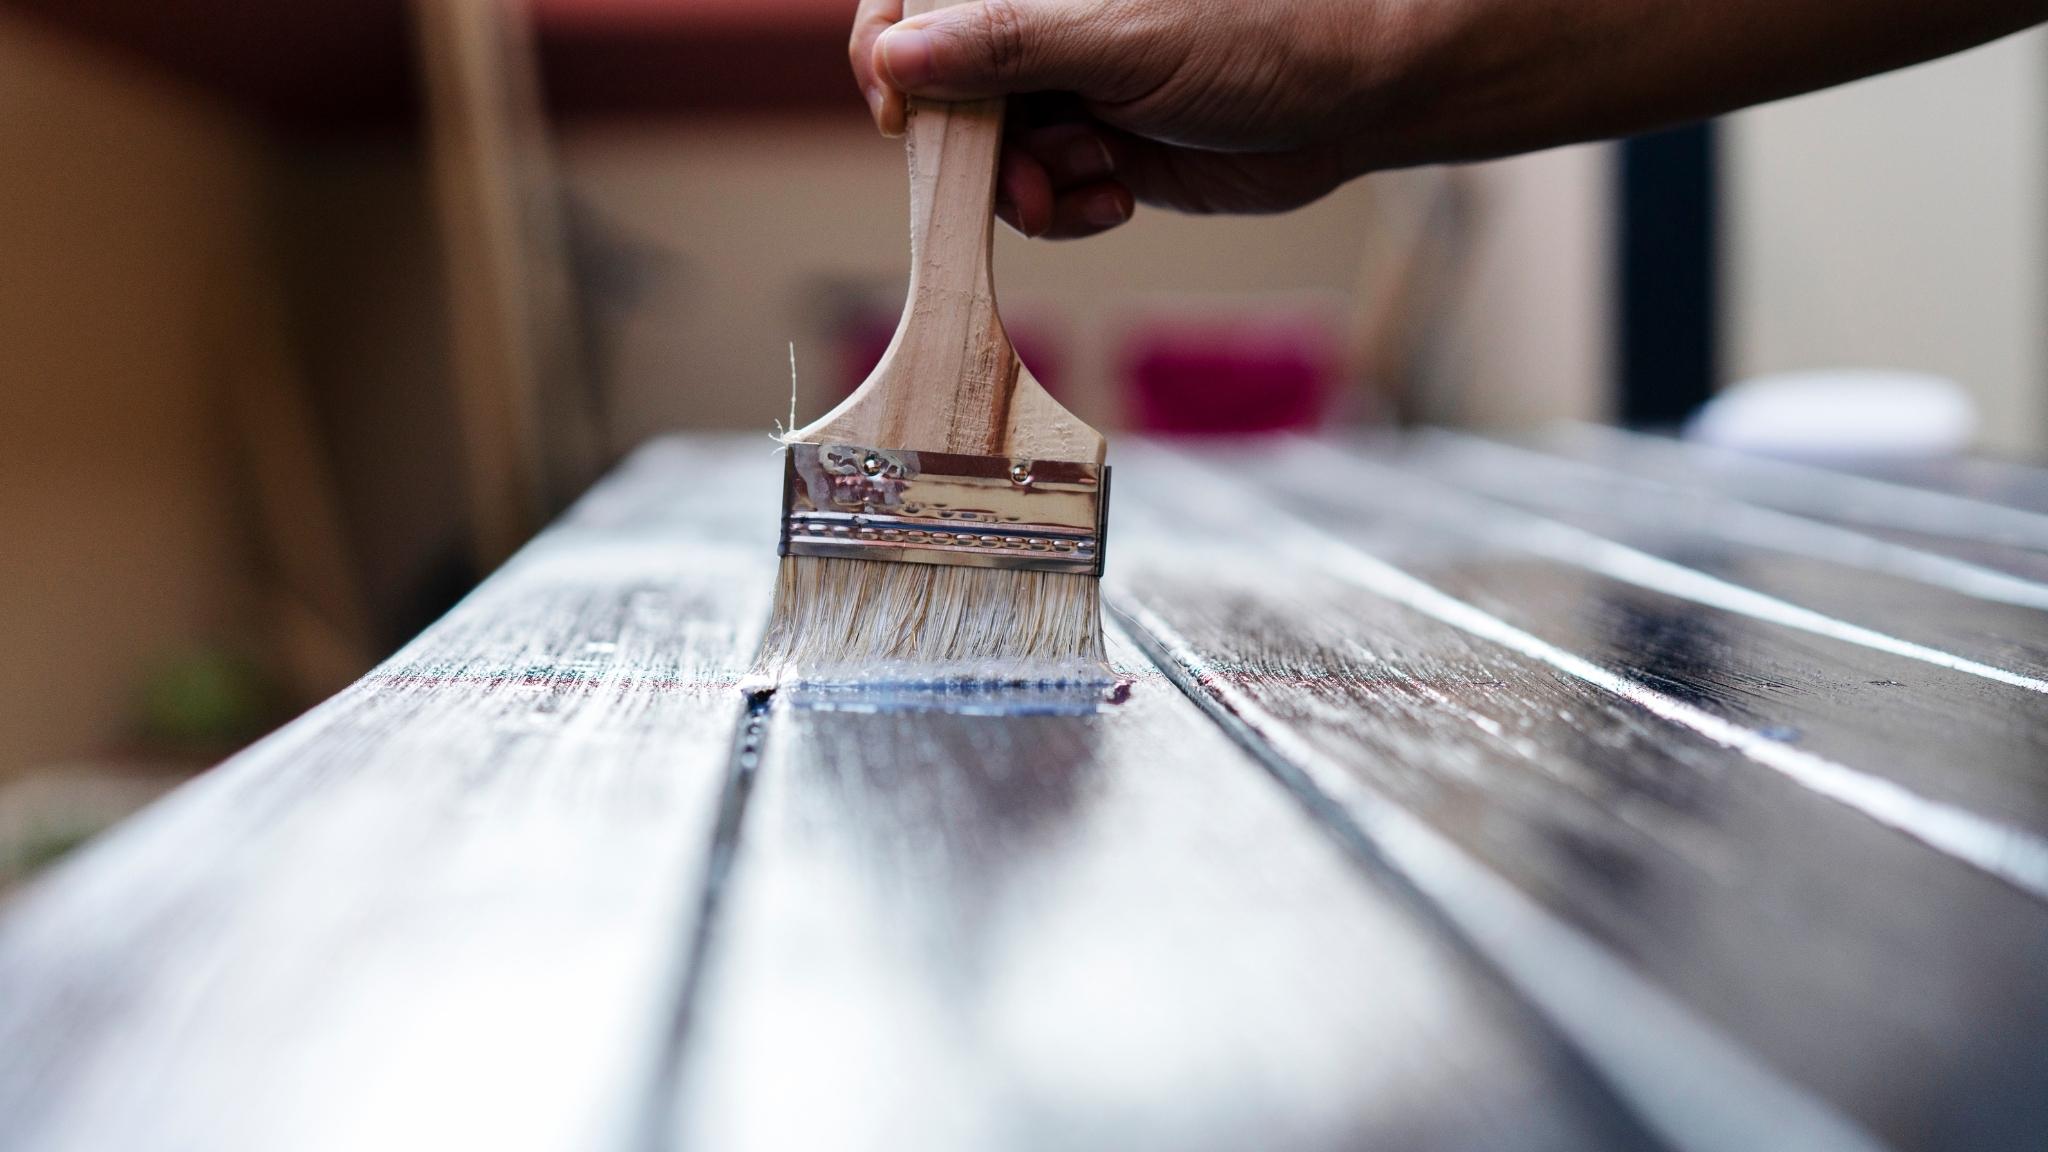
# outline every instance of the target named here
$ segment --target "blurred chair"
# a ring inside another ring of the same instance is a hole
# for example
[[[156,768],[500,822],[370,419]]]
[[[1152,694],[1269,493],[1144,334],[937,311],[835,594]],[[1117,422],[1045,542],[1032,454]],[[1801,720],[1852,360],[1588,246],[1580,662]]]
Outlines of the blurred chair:
[[[1328,316],[1316,310],[1266,305],[1255,307],[1198,307],[1176,314],[1160,312],[1134,322],[1124,340],[1118,366],[1129,427],[1138,432],[1172,435],[1231,435],[1309,431],[1325,424],[1342,383],[1342,338]]]
[[[1116,382],[1129,428],[1167,435],[1249,435],[1314,431],[1329,424],[1413,419],[1426,406],[1423,394],[1436,384],[1431,372],[1465,276],[1470,208],[1464,182],[1455,170],[1433,169],[1373,177],[1370,206],[1361,231],[1358,281],[1346,300],[1235,298],[1155,304],[1132,321],[1120,340]]]

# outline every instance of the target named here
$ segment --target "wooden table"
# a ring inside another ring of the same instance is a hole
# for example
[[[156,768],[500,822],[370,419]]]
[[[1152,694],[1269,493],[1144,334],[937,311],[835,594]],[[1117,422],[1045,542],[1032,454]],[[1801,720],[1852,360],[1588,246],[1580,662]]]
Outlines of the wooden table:
[[[859,699],[748,697],[740,690],[772,575],[776,462],[764,441],[673,440],[648,447],[442,621],[357,685],[148,811],[28,890],[0,920],[0,1149],[1607,1149],[2044,1148],[2048,1127],[2048,478],[1988,465],[1883,478],[1816,472],[1579,428],[1518,448],[1440,433],[1396,442],[1184,451],[1120,444],[1108,592],[1125,695],[1029,710],[861,708]]]

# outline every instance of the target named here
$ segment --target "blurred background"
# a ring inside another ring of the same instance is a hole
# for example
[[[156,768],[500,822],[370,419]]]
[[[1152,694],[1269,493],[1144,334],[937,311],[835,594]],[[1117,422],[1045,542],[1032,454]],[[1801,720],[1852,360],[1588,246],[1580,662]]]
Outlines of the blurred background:
[[[645,438],[676,430],[771,430],[795,405],[806,420],[858,382],[885,345],[902,298],[907,255],[903,151],[871,130],[843,60],[852,0],[295,0],[0,0],[0,889],[173,783],[345,685],[439,614],[604,469]],[[1505,431],[1568,418],[1827,447],[1853,411],[1889,451],[2040,456],[2048,446],[2048,43],[2036,32],[1928,66],[1684,130],[1479,166],[1377,175],[1285,218],[1189,221],[1147,211],[1114,235],[1070,246],[998,238],[1002,307],[1026,362],[1079,415],[1110,432],[1240,433],[1428,421]],[[1778,392],[1731,392],[1736,382],[1815,371]]]

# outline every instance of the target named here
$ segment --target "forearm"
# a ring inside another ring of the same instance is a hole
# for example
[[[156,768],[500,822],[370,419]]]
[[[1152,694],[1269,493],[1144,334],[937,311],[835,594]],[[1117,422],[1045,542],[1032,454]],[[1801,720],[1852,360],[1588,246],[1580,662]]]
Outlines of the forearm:
[[[2047,0],[1536,0],[1395,0],[1378,4],[1365,33],[1373,42],[1349,148],[1357,171],[1438,161],[1472,159],[1659,128],[1931,59],[2048,20]]]
[[[1083,236],[1128,219],[1133,201],[1196,213],[1281,211],[1310,202],[1348,179],[1376,169],[1483,158],[1660,128],[1937,57],[2048,20],[2048,0],[986,0],[948,5],[899,22],[903,0],[861,0],[850,59],[883,131],[901,131],[907,94],[941,101],[1011,95],[1015,131],[1002,161],[998,213],[1029,235]]]

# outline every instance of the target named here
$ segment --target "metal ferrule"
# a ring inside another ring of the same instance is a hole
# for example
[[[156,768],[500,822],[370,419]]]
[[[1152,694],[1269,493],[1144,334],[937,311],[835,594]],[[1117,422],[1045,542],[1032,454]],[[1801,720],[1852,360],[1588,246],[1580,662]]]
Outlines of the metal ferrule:
[[[1101,575],[1103,561],[1110,469],[1098,464],[882,449],[840,444],[794,443],[787,445],[780,554]]]

